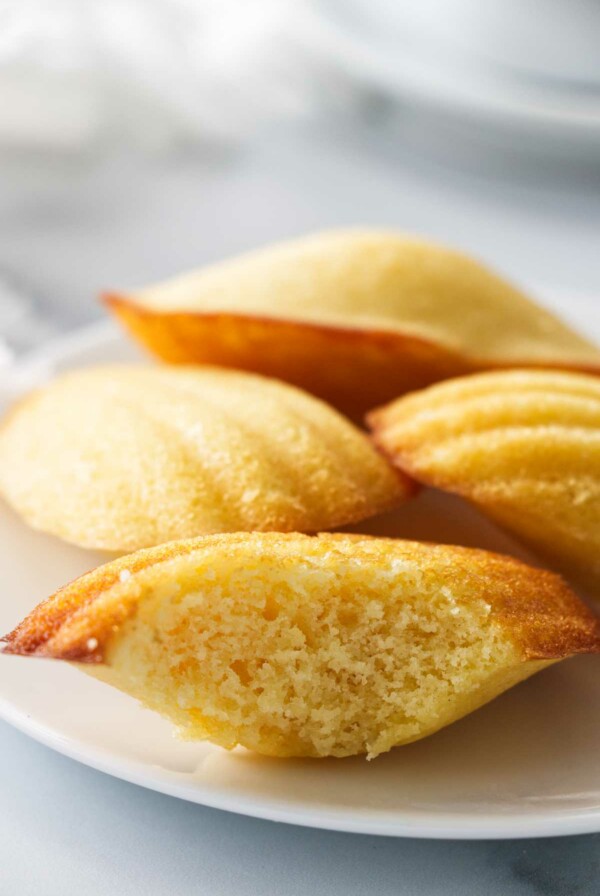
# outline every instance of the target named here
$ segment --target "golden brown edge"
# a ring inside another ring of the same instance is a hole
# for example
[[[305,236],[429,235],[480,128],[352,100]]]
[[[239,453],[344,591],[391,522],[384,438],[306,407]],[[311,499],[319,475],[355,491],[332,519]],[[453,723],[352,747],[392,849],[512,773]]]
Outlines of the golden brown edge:
[[[400,472],[418,483],[420,487],[432,487],[448,491],[468,500],[471,496],[469,490],[455,487],[441,478],[424,476],[411,462],[411,453],[391,446],[385,434],[388,427],[387,416],[397,401],[392,401],[365,414],[365,422],[370,439],[374,446],[386,460]]]
[[[439,362],[456,369],[456,374],[449,373],[447,378],[487,371],[524,368],[574,371],[600,376],[600,364],[560,361],[552,359],[523,360],[511,359],[506,361],[485,359],[469,355],[435,340],[413,333],[328,323],[322,323],[258,314],[243,314],[232,312],[207,312],[187,310],[171,311],[160,311],[147,307],[124,293],[106,291],[100,294],[100,301],[130,330],[132,316],[149,321],[162,320],[166,322],[181,318],[211,322],[226,321],[258,324],[275,329],[292,327],[302,334],[328,335],[334,340],[347,341],[350,345],[362,344],[371,345],[398,354],[407,346],[418,346],[422,351],[438,358]],[[134,332],[136,337],[144,341],[139,332]],[[145,343],[151,350],[156,351],[155,347]],[[438,380],[432,378],[431,385]]]
[[[135,610],[139,597],[138,592],[124,587],[119,598],[95,610],[94,603],[117,584],[123,583],[122,573],[134,574],[193,552],[212,543],[240,543],[248,539],[247,532],[223,535],[205,536],[146,549],[96,568],[68,584],[40,604],[11,632],[2,639],[5,643],[3,653],[63,659],[85,663],[103,663],[105,646],[110,637]],[[560,576],[526,564],[514,558],[478,549],[434,544],[435,550],[448,557],[449,568],[459,555],[468,557],[470,573],[489,582],[491,604],[495,620],[518,645],[523,661],[559,659],[579,653],[600,653],[600,621],[579,599]],[[371,536],[324,533],[317,538],[334,541],[338,539],[372,540]],[[307,535],[271,533],[279,538],[315,538]],[[63,626],[68,627],[68,635],[61,644],[60,633]],[[425,545],[420,542],[405,542],[421,550]],[[376,539],[393,544],[396,539]],[[510,569],[511,575],[507,590],[507,574]]]
[[[33,656],[42,656],[101,664],[103,660],[102,651],[104,636],[108,636],[115,626],[127,618],[129,607],[124,603],[116,609],[116,618],[107,619],[94,639],[97,643],[90,649],[88,644],[76,644],[72,651],[54,652],[47,649],[48,642],[57,634],[61,627],[80,611],[89,608],[97,598],[121,581],[120,576],[124,571],[132,575],[152,566],[192,552],[197,545],[199,539],[189,539],[140,550],[101,565],[81,575],[38,604],[12,631],[0,639],[5,645],[2,649],[2,653]]]
[[[109,293],[102,297],[103,302],[132,336],[154,355],[169,363],[208,363],[255,372],[285,380],[328,401],[360,422],[364,412],[375,404],[391,400],[404,392],[477,370],[455,351],[415,334],[405,334],[257,315],[243,315],[227,312],[159,312],[146,308],[128,297]]]
[[[353,342],[365,340],[375,342],[383,346],[395,346],[399,340],[418,343],[431,350],[442,351],[457,361],[462,361],[461,353],[441,345],[433,340],[411,333],[401,333],[388,330],[367,329],[363,327],[344,326],[340,324],[312,322],[292,318],[276,317],[260,314],[243,314],[227,311],[208,312],[187,310],[161,311],[148,307],[124,294],[104,291],[100,296],[101,302],[118,316],[121,310],[125,309],[142,318],[167,320],[171,318],[185,317],[210,321],[225,320],[246,321],[270,326],[274,328],[291,326],[307,333],[311,332],[326,333],[342,339],[346,338]]]

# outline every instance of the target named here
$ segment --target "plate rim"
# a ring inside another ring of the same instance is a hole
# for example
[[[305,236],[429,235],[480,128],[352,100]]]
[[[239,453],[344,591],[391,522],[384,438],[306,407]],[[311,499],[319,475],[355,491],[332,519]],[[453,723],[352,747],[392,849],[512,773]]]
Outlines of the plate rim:
[[[65,736],[51,727],[37,722],[18,709],[5,698],[0,698],[0,718],[44,746],[99,772],[149,790],[209,808],[258,819],[310,828],[357,834],[415,839],[454,840],[514,840],[598,833],[600,829],[600,810],[574,810],[558,813],[528,813],[526,817],[516,812],[499,815],[493,813],[474,816],[467,812],[437,812],[412,810],[410,818],[393,817],[391,812],[377,814],[370,810],[367,818],[347,810],[329,810],[300,807],[296,804],[291,808],[273,800],[257,801],[255,797],[232,796],[225,790],[220,797],[200,786],[192,787],[174,780],[176,774],[165,770],[149,772],[143,762],[119,758],[110,750],[94,747],[76,738]]]

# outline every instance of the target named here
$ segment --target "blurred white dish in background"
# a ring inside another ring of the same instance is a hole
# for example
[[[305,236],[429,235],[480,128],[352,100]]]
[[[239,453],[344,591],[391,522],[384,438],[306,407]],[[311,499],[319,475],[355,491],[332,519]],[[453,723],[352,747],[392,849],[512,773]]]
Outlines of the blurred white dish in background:
[[[600,27],[600,6],[592,0],[547,0],[543,3],[524,3],[517,0],[407,0],[401,4],[388,0],[105,0],[101,3],[81,3],[76,0],[0,0],[0,147],[76,153],[111,149],[125,141],[156,151],[177,143],[244,139],[259,125],[272,120],[300,120],[359,111],[367,88],[374,88],[425,112],[453,116],[467,134],[472,123],[511,129],[512,147],[528,141],[537,151],[546,151],[551,140],[589,151],[600,145],[600,55],[595,51]]]
[[[596,153],[600,144],[600,54],[597,49],[600,30],[600,5],[593,0],[545,0],[541,2],[524,2],[517,0],[407,0],[401,4],[388,0],[314,0],[323,20],[322,47],[358,76],[403,101],[462,121],[466,134],[472,125],[497,129],[493,139],[500,141],[508,136],[512,149],[521,144],[545,153],[551,141],[586,154]]]
[[[464,64],[491,64],[513,69],[513,75],[522,74],[596,86],[600,86],[600,55],[598,48],[600,29],[600,5],[594,0],[464,0],[406,0],[402,4],[389,0],[345,0],[345,5],[364,8],[372,22],[398,38],[404,36],[419,41],[424,52],[432,57],[440,51],[462,60]]]

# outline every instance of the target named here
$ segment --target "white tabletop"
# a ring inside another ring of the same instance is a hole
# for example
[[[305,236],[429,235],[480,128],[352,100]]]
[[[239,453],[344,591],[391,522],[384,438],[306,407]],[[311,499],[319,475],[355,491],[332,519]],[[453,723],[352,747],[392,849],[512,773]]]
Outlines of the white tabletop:
[[[600,184],[597,172],[563,172],[540,165],[508,168],[501,156],[479,156],[454,164],[405,130],[364,119],[358,128],[355,121],[310,131],[261,134],[250,147],[186,151],[169,158],[139,159],[126,154],[75,159],[6,158],[0,167],[0,275],[32,297],[59,332],[99,316],[93,297],[100,288],[140,283],[268,241],[321,228],[345,225],[387,226],[426,234],[463,247],[517,279],[600,296]],[[599,835],[546,841],[471,843],[396,840],[323,832],[258,821],[191,805],[109,778],[54,753],[1,724],[2,809],[0,813],[0,894],[58,896],[83,891],[89,896],[177,893],[297,896],[367,894],[530,896],[590,896],[597,893]]]

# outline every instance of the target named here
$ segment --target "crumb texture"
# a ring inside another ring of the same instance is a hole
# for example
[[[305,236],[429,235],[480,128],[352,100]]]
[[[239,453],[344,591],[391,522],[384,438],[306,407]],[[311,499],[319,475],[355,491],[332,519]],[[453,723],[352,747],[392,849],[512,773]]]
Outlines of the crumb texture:
[[[378,453],[363,434],[331,408],[295,388],[266,378],[214,368],[179,368],[117,365],[70,372],[29,396],[13,409],[0,430],[0,490],[29,523],[85,547],[125,551],[204,533],[244,530],[318,531],[366,518],[397,505],[410,490],[404,479]]]
[[[600,379],[582,374],[543,371],[509,371],[462,377],[399,400],[369,415],[375,441],[392,461],[420,481],[465,496],[502,525],[525,540],[561,568],[596,586],[600,580]]]
[[[79,661],[85,670],[127,692],[172,721],[184,738],[207,739],[229,749],[239,744],[270,756],[343,756],[365,753],[371,756],[425,736],[454,721],[550,663],[573,653],[600,650],[598,622],[558,577],[507,558],[476,550],[346,535],[309,536],[255,533],[207,537],[141,552],[108,565],[76,581],[40,606],[8,639],[7,651]]]

